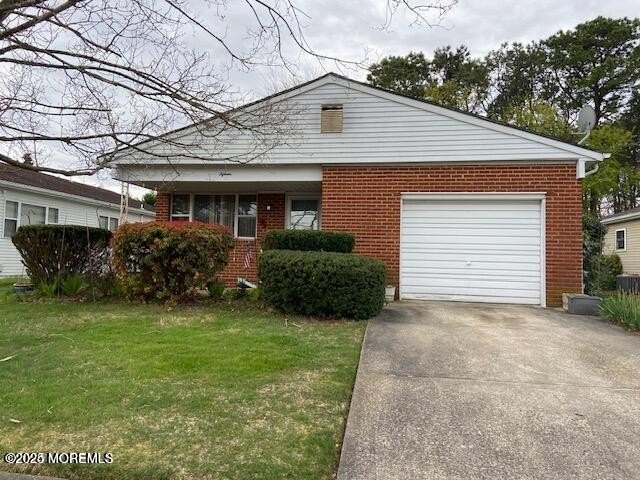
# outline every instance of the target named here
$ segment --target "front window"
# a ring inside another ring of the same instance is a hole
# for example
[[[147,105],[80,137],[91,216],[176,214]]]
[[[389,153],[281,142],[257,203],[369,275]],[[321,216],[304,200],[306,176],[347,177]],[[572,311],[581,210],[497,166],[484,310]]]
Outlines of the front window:
[[[616,230],[616,250],[626,250],[626,232],[625,228],[620,230]]]
[[[256,233],[257,219],[257,199],[255,195],[238,195],[238,222],[237,237],[248,237],[250,238],[255,237]]]
[[[188,221],[190,218],[190,195],[186,194],[182,194],[178,195],[173,195],[172,199],[171,214],[171,220],[176,221]]]
[[[224,225],[233,231],[236,237],[245,238],[255,238],[257,227],[257,194],[222,194],[218,195],[212,194],[174,194],[172,200],[171,221],[187,221],[191,219],[207,223],[216,223]],[[193,211],[191,216],[191,206],[193,202]]]
[[[56,208],[30,204],[7,200],[5,203],[5,207],[3,236],[6,238],[12,237],[20,226],[27,225],[57,224],[59,217],[59,210]]]
[[[235,216],[234,212],[235,206],[235,195],[194,195],[194,220],[209,223],[218,223],[226,226],[233,230]]]
[[[318,230],[320,226],[320,202],[319,198],[296,198],[294,197],[289,199],[289,228],[293,229],[310,230]]]

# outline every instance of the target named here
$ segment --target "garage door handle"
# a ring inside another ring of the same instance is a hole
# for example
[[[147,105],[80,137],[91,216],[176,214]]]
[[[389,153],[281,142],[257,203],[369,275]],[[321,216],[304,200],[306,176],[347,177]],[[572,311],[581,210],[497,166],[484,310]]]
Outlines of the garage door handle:
[[[472,264],[471,260],[466,260],[466,265],[469,266]]]

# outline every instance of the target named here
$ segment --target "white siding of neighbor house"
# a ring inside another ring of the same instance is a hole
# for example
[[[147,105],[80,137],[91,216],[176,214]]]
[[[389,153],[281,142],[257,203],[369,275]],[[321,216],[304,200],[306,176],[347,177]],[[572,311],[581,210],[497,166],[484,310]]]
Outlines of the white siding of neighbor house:
[[[473,117],[358,85],[336,80],[320,83],[315,87],[279,102],[276,108],[290,112],[291,134],[287,136],[288,145],[279,145],[254,162],[272,164],[331,164],[421,162],[456,162],[577,160],[591,155],[577,152],[570,146],[529,134],[520,132]],[[259,151],[259,141],[254,141],[248,134],[226,131],[214,139],[201,136],[193,127],[167,136],[181,144],[195,145],[189,153],[221,161],[228,157],[241,158],[249,151]],[[321,106],[325,104],[343,104],[343,133],[320,133]],[[204,163],[200,160],[185,158],[183,146],[165,143],[146,143],[144,148],[158,155],[166,156],[173,163]],[[120,157],[121,163],[167,163],[166,158],[129,152],[127,157]]]
[[[105,203],[101,206],[55,195],[49,195],[0,186],[0,277],[20,276],[25,274],[20,255],[13,245],[11,238],[4,238],[4,217],[5,204],[7,200],[48,207],[59,208],[58,224],[99,227],[99,215],[119,218],[119,206],[107,207]],[[135,222],[153,219],[154,214],[150,212],[143,217],[140,213],[133,213],[129,215],[129,221]]]
[[[624,273],[631,274],[640,274],[640,219],[631,219],[633,220],[606,225],[607,231],[604,238],[603,253],[608,254],[617,254],[621,259]],[[615,240],[616,230],[626,229],[626,246],[625,250],[616,250],[616,242]]]

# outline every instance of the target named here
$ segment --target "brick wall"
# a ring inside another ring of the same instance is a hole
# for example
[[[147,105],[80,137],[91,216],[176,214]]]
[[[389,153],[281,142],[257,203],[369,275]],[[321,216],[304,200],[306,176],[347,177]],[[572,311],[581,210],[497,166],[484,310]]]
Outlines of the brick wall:
[[[163,192],[158,192],[156,197],[155,210],[155,219],[158,221],[168,221],[170,214],[170,204],[171,194]]]
[[[257,219],[257,240],[250,240],[236,239],[234,248],[230,253],[228,265],[219,277],[230,286],[234,286],[238,277],[244,277],[253,282],[257,281],[257,262],[260,251],[259,243],[265,232],[270,229],[283,229],[285,222],[285,195],[281,193],[258,194],[257,201],[258,214]],[[170,203],[171,193],[158,193],[156,201],[156,219],[162,222],[170,219]],[[246,269],[244,263],[248,249],[251,251],[252,259],[250,268]]]
[[[576,178],[575,164],[549,164],[545,165],[446,166],[426,167],[323,167],[322,229],[350,231],[356,234],[356,252],[379,258],[387,264],[392,282],[397,285],[399,276],[400,192],[546,192],[546,282],[547,304],[552,306],[561,304],[561,293],[566,292],[580,292],[582,280],[582,260],[581,183]]]

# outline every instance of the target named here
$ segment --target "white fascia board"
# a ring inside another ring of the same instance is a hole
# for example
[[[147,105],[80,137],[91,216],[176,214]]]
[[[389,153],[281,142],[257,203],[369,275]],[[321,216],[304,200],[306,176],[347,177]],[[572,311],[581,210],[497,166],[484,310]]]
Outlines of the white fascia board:
[[[640,219],[640,212],[631,212],[629,213],[620,215],[613,218],[606,218],[601,220],[601,223],[606,225],[619,223],[636,219]]]
[[[9,189],[28,192],[61,199],[71,200],[88,205],[119,210],[121,205],[89,198],[87,197],[50,190],[47,189],[0,180],[0,187],[5,187]],[[155,212],[147,210],[131,207],[129,207],[129,212],[145,215],[151,217],[155,217]]]
[[[114,170],[114,178],[126,182],[195,182],[218,183],[251,182],[322,182],[322,165],[292,166],[278,166],[256,165],[231,166],[209,165],[204,168],[196,166],[159,166],[151,168],[140,165],[125,166],[121,165]]]
[[[543,200],[546,196],[546,192],[440,192],[436,193],[408,192],[402,192],[400,197],[404,200],[508,200]]]

